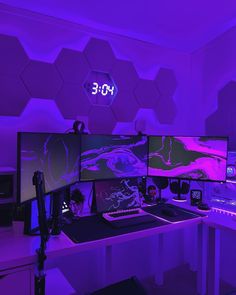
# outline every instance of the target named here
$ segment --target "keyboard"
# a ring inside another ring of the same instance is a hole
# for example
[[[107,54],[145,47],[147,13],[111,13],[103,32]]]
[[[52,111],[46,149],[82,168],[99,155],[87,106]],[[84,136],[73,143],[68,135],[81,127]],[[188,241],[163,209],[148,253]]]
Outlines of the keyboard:
[[[133,210],[131,211],[125,211],[117,213],[113,213],[109,214],[110,216],[115,218],[116,217],[127,216],[135,214],[138,214],[139,212],[139,210]]]
[[[108,221],[110,221],[124,219],[138,217],[146,215],[150,215],[149,214],[140,208],[133,208],[135,209],[119,210],[119,211],[103,213],[102,216],[102,217]]]

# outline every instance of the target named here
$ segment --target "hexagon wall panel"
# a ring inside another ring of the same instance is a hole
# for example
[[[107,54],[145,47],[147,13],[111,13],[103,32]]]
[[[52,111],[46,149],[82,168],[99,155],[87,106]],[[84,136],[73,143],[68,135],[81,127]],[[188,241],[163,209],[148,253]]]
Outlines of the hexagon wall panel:
[[[22,73],[21,76],[24,82],[24,83],[32,97],[39,98],[54,99],[57,93],[62,85],[62,81],[60,76],[54,65],[49,63],[37,61],[30,61],[30,62]]]
[[[155,85],[154,81],[150,80],[148,80],[140,79],[134,92],[140,107],[145,108],[153,108],[157,102],[160,96],[160,95]]]
[[[21,71],[22,71],[29,61],[28,57],[20,43],[16,37],[9,36],[0,34],[0,74],[3,75],[19,75]]]
[[[137,73],[132,63],[128,61],[120,60],[116,60],[116,61],[111,72],[111,75],[114,81],[118,88],[118,92],[121,89],[132,89],[132,91],[137,84],[139,79],[139,78]]]
[[[225,136],[229,136],[229,150],[235,150],[236,148],[235,129],[236,131],[236,108],[234,107],[236,104],[236,81],[230,81],[219,91],[218,96],[218,107],[216,111],[207,118],[205,122],[206,134],[211,135],[219,136],[220,135]]]
[[[81,52],[69,49],[62,49],[55,62],[55,64],[62,77],[62,78],[65,82],[72,83],[83,84],[90,70],[89,64],[84,56]]]
[[[158,73],[155,80],[156,85],[161,94],[169,96],[173,96],[177,87],[177,81],[173,70],[164,68],[161,68]]]
[[[64,84],[62,88],[57,95],[56,99],[56,103],[64,117],[64,118],[69,119],[76,119],[77,116],[87,116],[89,112],[91,106],[82,86],[80,85],[68,84]]]
[[[131,90],[126,89],[128,90],[119,89],[118,93],[111,106],[112,109],[117,121],[124,122],[128,122],[133,120],[139,108],[138,102],[136,100],[134,94]]]
[[[91,38],[84,50],[84,54],[86,57],[92,69],[100,71],[109,72],[114,64],[115,58],[114,54],[110,45],[107,41],[101,40],[102,39]]]
[[[162,124],[171,124],[173,123],[176,116],[177,110],[175,103],[172,98],[173,97],[165,96],[161,96],[158,101],[155,107],[155,111],[157,115],[158,121]]]
[[[27,104],[30,98],[29,94],[25,88],[22,82],[19,78],[13,77],[1,76],[0,79],[0,115],[3,116],[19,116]]]
[[[230,105],[231,106],[236,105],[236,83],[235,81],[231,81],[225,85],[218,93],[218,109],[228,109]]]
[[[91,133],[102,134],[111,134],[115,126],[116,122],[114,115],[109,107],[99,106],[93,106],[89,114],[89,121],[88,126]]]

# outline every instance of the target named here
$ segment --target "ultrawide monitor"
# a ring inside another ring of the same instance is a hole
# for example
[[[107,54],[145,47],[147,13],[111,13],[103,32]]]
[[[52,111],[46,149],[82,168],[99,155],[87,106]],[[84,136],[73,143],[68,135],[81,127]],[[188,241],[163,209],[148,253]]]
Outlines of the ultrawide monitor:
[[[80,180],[85,181],[108,179],[143,176],[147,174],[147,137],[145,136],[110,135],[81,135],[81,147]]]
[[[226,176],[227,150],[228,137],[215,137],[205,136],[195,137],[173,136],[149,136],[149,145],[148,176],[160,176],[178,178],[197,180],[226,181]]]
[[[22,132],[18,134],[18,193],[19,191],[18,199],[21,203],[27,201],[36,197],[35,188],[32,183],[32,179],[34,172],[38,170],[44,172],[45,188],[46,193],[55,191],[78,181],[79,177],[79,162],[80,136],[73,134],[40,133],[32,133]]]

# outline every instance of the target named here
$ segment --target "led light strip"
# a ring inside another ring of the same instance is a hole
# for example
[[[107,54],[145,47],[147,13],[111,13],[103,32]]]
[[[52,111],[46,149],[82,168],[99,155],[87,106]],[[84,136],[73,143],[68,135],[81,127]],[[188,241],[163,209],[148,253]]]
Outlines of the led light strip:
[[[212,207],[212,212],[214,212],[222,214],[229,216],[236,216],[236,212],[234,212],[223,209]]]

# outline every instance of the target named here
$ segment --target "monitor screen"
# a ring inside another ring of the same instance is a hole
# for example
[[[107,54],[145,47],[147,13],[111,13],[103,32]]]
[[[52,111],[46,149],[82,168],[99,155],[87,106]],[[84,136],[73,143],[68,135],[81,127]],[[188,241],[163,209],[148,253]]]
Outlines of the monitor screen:
[[[34,172],[38,170],[44,172],[45,188],[46,193],[51,192],[78,181],[79,177],[79,157],[80,139],[79,135],[71,134],[34,133],[28,133],[24,132],[18,134],[18,189],[20,202],[24,202],[34,198],[35,196],[35,188],[32,183],[32,179]]]
[[[148,176],[159,176],[188,179],[201,180],[226,181],[227,144],[228,142],[227,137],[206,137],[208,136],[194,137],[168,136],[149,136],[149,153]]]
[[[95,191],[97,211],[101,213],[102,212],[108,212],[127,209],[135,208],[140,206],[139,198],[138,183],[137,179],[133,178],[127,179],[115,179],[108,181],[96,181],[94,186]]]
[[[82,135],[81,140],[81,149],[80,180],[84,181],[88,181],[102,179],[108,179],[143,176],[147,174],[147,137],[145,136],[108,135]]]

